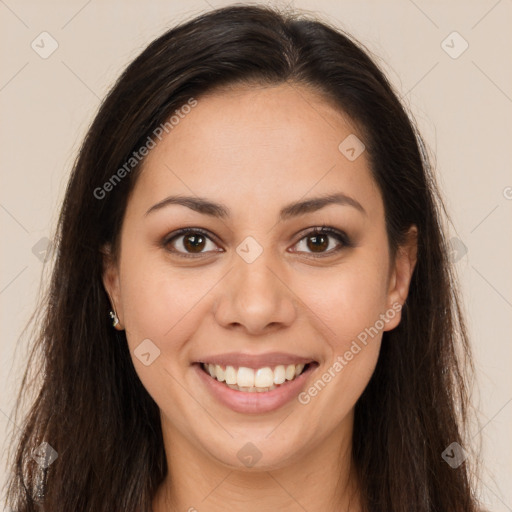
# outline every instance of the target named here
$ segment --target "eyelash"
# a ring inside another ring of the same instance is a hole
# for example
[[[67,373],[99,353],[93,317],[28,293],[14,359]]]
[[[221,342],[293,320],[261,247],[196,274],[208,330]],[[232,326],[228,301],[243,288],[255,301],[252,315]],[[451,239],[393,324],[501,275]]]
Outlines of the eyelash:
[[[344,232],[328,226],[321,226],[321,227],[313,229],[305,234],[295,245],[308,237],[316,235],[328,235],[337,239],[342,245],[327,252],[315,254],[313,253],[306,253],[315,258],[320,258],[329,256],[340,251],[344,248],[348,248],[353,246],[352,242]],[[182,236],[190,234],[200,234],[212,241],[214,241],[208,232],[200,228],[183,228],[164,238],[162,242],[162,247],[172,253],[184,258],[197,258],[207,253],[196,253],[198,254],[185,253],[168,248],[169,243]]]

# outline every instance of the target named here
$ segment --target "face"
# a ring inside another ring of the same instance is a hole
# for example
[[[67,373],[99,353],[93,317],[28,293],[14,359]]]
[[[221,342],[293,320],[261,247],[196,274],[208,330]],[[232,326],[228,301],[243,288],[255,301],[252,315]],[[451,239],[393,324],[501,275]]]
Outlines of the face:
[[[400,322],[400,308],[406,297],[415,260],[414,244],[405,246],[390,260],[382,197],[371,175],[365,150],[357,158],[338,147],[350,135],[363,139],[348,117],[302,86],[281,85],[274,87],[245,87],[198,98],[197,103],[150,152],[129,199],[121,231],[120,253],[116,262],[106,259],[104,282],[126,334],[135,369],[142,382],[161,410],[162,426],[167,442],[194,447],[204,459],[241,468],[248,467],[245,455],[260,457],[258,468],[278,468],[297,461],[322,447],[350,440],[354,405],[369,381],[377,361],[383,331],[393,329]],[[208,375],[201,363],[211,364],[215,376]]]

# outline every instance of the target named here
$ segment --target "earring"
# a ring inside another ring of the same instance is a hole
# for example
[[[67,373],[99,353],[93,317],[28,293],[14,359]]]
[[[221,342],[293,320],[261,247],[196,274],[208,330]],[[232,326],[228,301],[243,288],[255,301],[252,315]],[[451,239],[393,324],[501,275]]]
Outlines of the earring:
[[[115,310],[114,311],[110,311],[110,313],[109,314],[113,321],[113,326],[118,330],[122,330],[121,327],[118,327],[119,323],[119,318],[118,318],[116,313]]]

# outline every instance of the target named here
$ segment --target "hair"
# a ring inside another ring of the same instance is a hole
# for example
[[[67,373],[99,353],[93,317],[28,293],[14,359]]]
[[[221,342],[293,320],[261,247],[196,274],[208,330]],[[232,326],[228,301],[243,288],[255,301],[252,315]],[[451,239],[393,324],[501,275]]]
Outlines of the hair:
[[[360,481],[363,505],[368,512],[384,511],[403,512],[470,512],[478,510],[469,459],[455,470],[442,459],[442,452],[454,441],[466,448],[471,377],[474,371],[455,273],[451,266],[444,222],[446,213],[423,140],[394,89],[363,45],[336,27],[300,12],[253,5],[231,5],[188,19],[157,38],[125,69],[102,103],[81,146],[69,180],[53,240],[55,249],[51,278],[38,309],[41,319],[17,397],[15,416],[21,431],[16,437],[7,497],[9,506],[18,511],[148,511],[154,494],[167,473],[159,409],[140,381],[131,360],[125,333],[114,330],[109,317],[110,301],[102,282],[104,247],[110,245],[118,258],[120,230],[126,206],[144,158],[111,187],[107,198],[99,199],[95,189],[102,188],[172,114],[188,101],[230,86],[272,86],[283,84],[311,89],[346,115],[361,129],[372,176],[382,194],[390,252],[394,256],[411,224],[418,228],[417,261],[399,326],[384,333],[376,369],[355,407],[352,459]],[[48,442],[59,456],[43,471],[31,455],[42,442]],[[39,380],[36,396],[19,422],[18,415],[23,398],[34,385],[29,378],[31,371]]]

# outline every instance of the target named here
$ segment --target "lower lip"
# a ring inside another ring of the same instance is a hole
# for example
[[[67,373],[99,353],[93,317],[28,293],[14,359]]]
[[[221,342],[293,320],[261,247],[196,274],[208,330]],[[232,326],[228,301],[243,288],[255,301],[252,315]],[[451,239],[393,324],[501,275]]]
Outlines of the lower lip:
[[[287,381],[272,391],[262,392],[244,392],[235,390],[213,378],[202,369],[201,364],[197,363],[193,365],[201,380],[210,392],[218,401],[236,412],[251,414],[270,412],[278,409],[298,396],[305,386],[307,379],[318,366],[317,364],[310,364],[306,371],[291,381]]]

